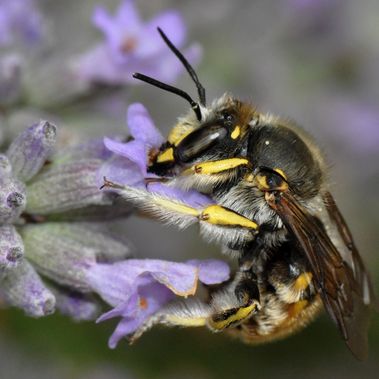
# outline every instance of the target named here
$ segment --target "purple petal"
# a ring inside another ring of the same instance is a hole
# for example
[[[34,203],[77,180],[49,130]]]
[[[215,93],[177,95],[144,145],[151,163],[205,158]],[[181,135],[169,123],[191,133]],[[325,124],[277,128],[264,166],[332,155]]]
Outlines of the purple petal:
[[[111,336],[108,342],[108,344],[109,348],[114,349],[122,338],[129,335],[139,328],[139,327],[144,321],[146,317],[142,314],[135,318],[125,318],[120,321],[117,326],[115,330]]]
[[[138,165],[131,161],[126,159],[121,156],[114,156],[102,165],[98,172],[98,183],[99,189],[104,182],[104,178],[118,184],[128,185],[137,188],[145,188],[144,178]]]
[[[159,309],[164,305],[175,297],[172,291],[163,284],[157,283],[152,281],[148,281],[147,283],[143,284],[143,280],[140,276],[137,281],[138,289],[138,293],[140,297],[140,304],[139,302],[140,311],[148,315],[155,313]]]
[[[156,59],[140,59],[129,62],[127,66],[131,72],[141,72],[148,76],[154,77],[164,82],[171,83],[175,81],[179,75],[183,73],[184,69],[181,63],[171,51],[163,50]],[[189,62],[190,62],[192,66],[196,66],[200,62],[202,55],[202,47],[198,44],[193,44],[182,52]]]
[[[156,27],[161,27],[176,46],[181,47],[186,36],[186,29],[183,21],[178,12],[171,10],[163,12],[147,23],[142,23],[132,1],[124,1],[115,16],[111,16],[104,8],[96,8],[93,18],[94,23],[105,33],[106,41],[92,49],[77,59],[73,68],[79,78],[87,85],[93,82],[105,83],[113,85],[126,84],[142,84],[131,76],[133,72],[140,72],[167,82],[173,82],[184,69],[178,60],[167,47],[160,37]],[[187,58],[193,65],[198,62],[201,52],[198,46],[193,46],[184,52]]]
[[[84,82],[105,83],[116,85],[135,81],[132,77],[132,72],[130,68],[122,66],[116,65],[112,58],[109,49],[104,43],[100,45],[96,46],[75,59],[72,63],[72,68],[78,79]]]
[[[115,23],[113,18],[106,9],[102,6],[97,6],[94,11],[92,18],[92,20],[93,24],[103,32],[108,40],[111,40],[117,36],[118,32],[117,28],[115,27]]]
[[[191,260],[186,263],[192,264],[199,269],[199,280],[203,283],[208,285],[221,283],[229,279],[230,275],[230,269],[228,265],[223,261],[210,259],[211,260]]]
[[[109,139],[105,136],[104,141],[105,146],[111,151],[117,154],[127,158],[134,163],[137,164],[142,174],[146,176],[147,164],[147,149],[144,143],[136,140],[125,143]]]
[[[151,282],[138,286],[138,297],[137,302],[134,302],[134,307],[129,304],[125,307],[120,306],[118,312],[109,312],[105,315],[101,317],[102,320],[113,317],[122,316],[123,318],[118,325],[115,331],[110,338],[109,345],[113,349],[117,344],[120,339],[133,333],[144,323],[147,318],[158,311],[163,306],[173,299],[174,297],[173,293],[163,285],[155,282]]]
[[[154,279],[163,284],[176,294],[180,296],[187,296],[195,293],[197,284],[198,275],[197,271],[193,266],[182,263],[150,259],[146,259],[144,260],[129,260],[129,268],[133,268],[140,275],[144,273],[150,273]]]
[[[116,18],[117,24],[121,25],[131,32],[137,32],[140,28],[142,24],[141,20],[134,1],[130,0],[123,0],[117,12]]]
[[[152,277],[160,283],[170,289],[173,293],[177,295],[186,297],[190,295],[194,295],[197,289],[198,274],[198,270],[191,271],[187,266],[184,271],[182,267],[178,267],[176,270],[171,266],[170,272],[164,271],[151,273]]]
[[[139,303],[139,296],[136,287],[135,290],[126,301],[121,303],[111,310],[107,312],[102,315],[97,319],[97,323],[105,321],[115,317],[137,316],[137,314]]]
[[[141,85],[141,81],[135,79],[131,76],[135,72],[142,72],[148,76],[155,77],[162,81],[170,83],[174,82],[180,74],[184,73],[184,68],[171,51],[164,50],[153,59],[145,59],[134,57],[129,57],[128,61],[120,63],[114,60],[114,55],[104,43],[93,48],[87,52],[76,58],[72,64],[72,68],[78,79],[84,82],[105,83],[113,85],[126,84]],[[184,54],[190,63],[195,67],[199,62],[202,55],[202,50],[199,44],[194,44],[184,51]]]
[[[177,295],[186,296],[194,294],[197,286],[198,270],[192,265],[180,263],[148,259],[141,260],[133,259],[128,260],[111,264],[97,264],[87,269],[87,280],[89,284],[105,301],[114,306],[126,301],[132,294],[136,285],[135,281],[140,275],[150,273],[153,278],[164,285]]]
[[[179,12],[172,10],[161,12],[156,16],[150,21],[149,21],[141,31],[140,34],[139,42],[134,52],[135,56],[141,59],[151,57],[166,49],[168,49],[157,30],[159,26],[176,47],[180,48],[184,43],[186,36],[186,29],[184,21]]]
[[[126,302],[133,293],[133,283],[138,275],[139,274],[128,268],[128,261],[113,263],[114,264],[101,263],[93,266],[88,269],[86,274],[87,282],[95,292],[96,292],[109,304],[115,307],[121,303]]]
[[[169,53],[169,52],[159,60],[159,64],[155,68],[155,73],[157,78],[161,81],[171,83],[175,81],[179,75],[180,75],[185,71],[182,65],[174,55]],[[200,61],[202,56],[202,47],[198,44],[193,44],[182,52],[186,58],[192,66],[196,67]]]
[[[0,6],[0,46],[5,46],[9,45],[12,41],[12,33],[11,26],[9,20],[9,16],[7,10],[4,6]]]
[[[31,0],[14,0],[10,1],[0,1],[0,46],[5,46],[20,42],[27,45],[33,45],[41,41],[46,31],[45,23],[41,14],[35,5],[35,2]]]
[[[133,1],[125,0],[121,4],[115,16],[112,17],[103,7],[96,8],[93,17],[94,24],[103,31],[107,39],[108,48],[110,49],[111,56],[110,58],[117,64],[121,65],[127,63],[135,54],[135,46],[137,46],[139,42],[139,32],[143,27]]]
[[[164,141],[163,137],[159,131],[155,126],[147,110],[142,104],[138,103],[134,103],[128,107],[127,118],[127,122],[128,128],[131,134],[135,140],[140,140],[150,147],[159,147]]]

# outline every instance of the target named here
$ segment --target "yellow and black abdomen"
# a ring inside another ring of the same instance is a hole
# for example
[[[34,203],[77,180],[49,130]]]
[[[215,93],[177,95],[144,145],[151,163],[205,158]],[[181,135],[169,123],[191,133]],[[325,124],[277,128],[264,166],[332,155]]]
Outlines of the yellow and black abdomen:
[[[260,299],[260,310],[250,318],[235,328],[227,330],[231,334],[237,336],[247,343],[261,343],[282,338],[299,331],[310,323],[318,314],[322,307],[322,302],[313,282],[313,276],[304,257],[292,245],[287,243],[278,248],[268,260],[265,269],[258,276]]]

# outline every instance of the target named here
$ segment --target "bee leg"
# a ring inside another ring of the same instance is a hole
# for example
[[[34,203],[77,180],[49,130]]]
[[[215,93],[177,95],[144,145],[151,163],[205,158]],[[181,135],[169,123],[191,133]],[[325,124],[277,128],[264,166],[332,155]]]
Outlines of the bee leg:
[[[165,306],[158,312],[152,316],[134,333],[129,338],[129,342],[134,343],[141,335],[154,326],[160,324],[168,326],[195,327],[199,327],[206,326],[208,320],[211,315],[212,310],[209,305],[197,299],[187,299],[181,300],[174,301]]]
[[[187,299],[182,299],[171,302],[162,308],[155,314],[146,320],[142,326],[129,337],[129,342],[133,343],[154,326],[159,324],[169,326],[192,327],[201,327],[205,326],[214,332],[218,332],[237,325],[253,315],[260,309],[259,298],[259,292],[257,287],[255,278],[244,273],[238,272],[232,283],[214,293],[210,304],[195,298]]]
[[[249,166],[250,164],[248,160],[244,158],[232,158],[228,159],[218,160],[213,161],[199,162],[177,174],[171,181],[175,187],[186,189],[195,189],[204,193],[212,193],[215,186],[234,180],[239,176],[241,171],[245,167]]]
[[[200,220],[205,221],[211,224],[222,226],[241,227],[256,230],[258,229],[258,225],[253,221],[229,209],[219,205],[210,205],[203,210],[200,215]]]
[[[239,271],[237,274],[228,291],[222,291],[214,295],[212,301],[213,315],[208,319],[207,326],[214,331],[221,331],[230,327],[234,327],[243,322],[255,314],[261,309],[259,291],[256,276],[251,272],[245,272]]]
[[[122,197],[147,213],[157,217],[169,224],[175,224],[182,228],[186,227],[196,222],[200,222],[200,225],[207,225],[217,227],[222,230],[229,229],[247,230],[248,233],[257,231],[258,225],[253,221],[227,208],[214,204],[201,208],[196,208],[188,205],[178,200],[170,200],[162,195],[149,192],[143,189],[127,186],[123,186],[107,181],[104,183],[108,187],[115,188]],[[215,228],[215,234],[222,234],[219,229],[217,232]],[[212,229],[209,231],[212,233]]]
[[[259,290],[257,284],[257,279],[256,275],[249,271],[241,271],[237,273],[238,277],[238,282],[235,288],[235,294],[237,298],[242,304],[249,305],[252,301],[256,300],[258,302],[260,301],[260,297]]]

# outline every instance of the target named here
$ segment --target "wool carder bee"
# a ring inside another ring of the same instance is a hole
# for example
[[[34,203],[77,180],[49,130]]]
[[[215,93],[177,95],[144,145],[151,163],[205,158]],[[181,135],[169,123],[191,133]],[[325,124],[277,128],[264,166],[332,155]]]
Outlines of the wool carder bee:
[[[158,175],[166,184],[185,189],[194,189],[212,198],[215,204],[203,209],[197,209],[154,195],[139,196],[127,191],[134,203],[143,208],[148,203],[164,216],[168,212],[174,213],[173,222],[183,226],[197,220],[200,224],[201,233],[208,239],[218,240],[225,251],[238,260],[238,269],[230,282],[213,291],[208,300],[190,299],[173,302],[152,317],[131,339],[135,339],[154,324],[190,326],[207,326],[213,331],[225,331],[251,343],[263,342],[286,336],[302,328],[312,320],[323,306],[338,328],[346,343],[356,357],[363,358],[367,355],[367,332],[370,309],[375,303],[371,281],[348,228],[329,191],[326,176],[327,169],[320,150],[309,136],[292,122],[258,111],[253,105],[226,94],[207,107],[205,91],[194,70],[163,32],[159,30],[163,39],[187,70],[197,87],[199,100],[195,101],[184,91],[138,73],[134,77],[182,97],[191,104],[191,112],[180,118],[159,150],[150,151],[149,171]]]

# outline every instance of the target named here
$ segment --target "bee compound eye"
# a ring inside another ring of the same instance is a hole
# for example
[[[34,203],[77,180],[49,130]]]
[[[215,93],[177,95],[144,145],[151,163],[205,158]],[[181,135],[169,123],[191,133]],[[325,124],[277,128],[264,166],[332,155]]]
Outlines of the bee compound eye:
[[[263,170],[258,173],[256,177],[256,178],[258,185],[262,190],[267,191],[272,191],[285,190],[289,187],[288,186],[285,180],[280,174],[275,171],[271,170]]]
[[[226,137],[227,133],[227,129],[222,125],[215,124],[211,125],[206,125],[198,129],[191,133],[180,142],[177,147],[175,153],[176,157],[176,161],[180,162],[185,163],[189,162],[200,157],[219,142]]]
[[[224,125],[230,127],[234,124],[235,118],[235,116],[231,113],[228,111],[223,111],[221,114],[221,118],[224,123]]]
[[[272,189],[280,187],[283,183],[283,179],[280,176],[280,175],[273,173],[269,173],[266,177],[267,183],[269,186]]]

